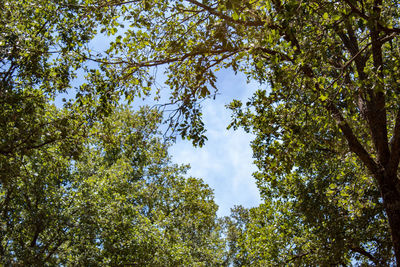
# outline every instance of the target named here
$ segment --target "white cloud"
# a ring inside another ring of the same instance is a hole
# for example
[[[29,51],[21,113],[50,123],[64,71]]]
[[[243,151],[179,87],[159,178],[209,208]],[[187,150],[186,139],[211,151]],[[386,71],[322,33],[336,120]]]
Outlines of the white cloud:
[[[216,100],[205,102],[203,109],[204,119],[208,140],[203,148],[194,148],[189,141],[178,140],[176,144],[171,147],[170,152],[173,157],[173,161],[177,163],[191,164],[191,169],[188,174],[195,177],[201,178],[214,189],[216,203],[219,205],[218,215],[223,216],[230,214],[230,209],[235,205],[242,205],[246,207],[257,206],[260,202],[260,197],[252,173],[257,169],[253,163],[252,152],[250,147],[250,143],[252,136],[240,129],[236,131],[225,129],[230,121],[230,111],[224,107],[234,98],[244,101],[251,96],[255,88],[254,84],[246,84],[245,80],[241,77],[236,77],[231,73],[224,72],[219,83],[221,94]]]

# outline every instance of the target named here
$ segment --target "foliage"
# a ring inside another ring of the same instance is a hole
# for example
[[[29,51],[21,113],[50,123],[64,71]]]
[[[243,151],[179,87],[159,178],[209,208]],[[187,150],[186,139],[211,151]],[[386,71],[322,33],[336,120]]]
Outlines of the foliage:
[[[105,76],[106,69],[92,57],[91,43],[100,30],[110,36],[124,26],[117,23],[118,1],[81,1],[77,0],[59,1],[40,0],[36,1],[1,1],[0,6],[0,168],[0,261],[7,265],[39,266],[68,265],[104,265],[173,266],[181,265],[202,266],[222,265],[224,260],[223,244],[215,215],[217,207],[213,200],[212,190],[199,179],[183,177],[188,167],[172,165],[167,154],[168,142],[162,142],[157,131],[161,118],[160,113],[145,108],[134,114],[127,108],[116,108],[121,97],[130,100],[149,89],[138,80],[134,86],[124,86],[117,77]]]
[[[199,179],[182,177],[188,167],[171,165],[167,153],[168,144],[164,143],[156,136],[157,126],[161,118],[159,114],[146,108],[135,114],[127,109],[122,109],[103,121],[96,124],[83,144],[79,157],[73,158],[62,153],[62,143],[57,143],[34,150],[28,155],[9,159],[8,181],[13,181],[0,186],[1,214],[1,259],[4,264],[41,265],[123,265],[152,266],[175,266],[179,265],[202,266],[222,265],[224,258],[223,245],[216,220],[216,207],[211,189]],[[53,108],[53,113],[63,112]]]
[[[231,127],[243,127],[257,136],[252,145],[260,172],[255,175],[265,204],[248,212],[238,208],[231,219],[225,218],[230,249],[236,265],[309,264],[360,264],[390,265],[400,261],[400,181],[397,173],[400,159],[399,60],[400,32],[398,2],[389,0],[293,1],[294,0],[123,0],[86,1],[4,1],[0,5],[1,133],[0,145],[2,205],[7,233],[21,233],[7,242],[5,238],[1,247],[13,247],[12,252],[1,251],[2,255],[13,255],[27,260],[57,260],[68,256],[65,260],[84,264],[104,260],[107,264],[129,260],[142,260],[141,264],[220,261],[220,256],[211,257],[211,250],[220,255],[220,249],[211,249],[202,238],[192,240],[189,232],[200,231],[200,236],[216,236],[212,246],[220,248],[216,227],[210,218],[213,213],[212,202],[206,202],[208,189],[195,181],[166,178],[173,172],[183,172],[178,167],[159,166],[164,176],[146,174],[151,170],[147,157],[139,159],[126,157],[136,154],[123,143],[139,139],[118,139],[118,120],[106,120],[113,108],[122,99],[131,103],[135,97],[149,95],[150,87],[155,86],[153,72],[162,64],[174,112],[169,113],[170,129],[193,141],[194,144],[203,145],[205,128],[201,120],[201,100],[217,96],[216,73],[221,67],[243,72],[264,85],[245,105],[235,100],[229,107],[234,111]],[[195,220],[190,220],[185,214],[173,214],[180,220],[170,222],[184,225],[182,232],[167,229],[160,218],[176,211],[167,204],[179,200],[169,194],[158,194],[160,201],[154,210],[151,194],[158,191],[155,177],[164,177],[163,183],[188,198],[188,206],[196,210],[204,205],[206,217],[193,213]],[[89,50],[89,43],[99,31],[113,40],[105,53]],[[63,110],[57,110],[48,103],[73,86],[76,97],[66,101]],[[134,188],[142,202],[126,207],[122,204]],[[40,227],[47,217],[42,214],[63,217],[56,220],[48,219],[46,236]],[[80,204],[71,210],[61,202],[66,197]],[[171,242],[165,254],[157,250],[162,242]],[[85,78],[85,83],[73,85],[78,74]],[[157,257],[160,262],[152,262],[148,255],[170,255]],[[112,239],[116,230],[123,245]],[[43,203],[55,203],[45,212]],[[136,240],[126,240],[134,232],[138,237]],[[155,160],[166,158],[154,151]],[[85,226],[74,234],[76,224]],[[72,226],[63,228],[63,218]],[[158,239],[160,233],[167,236],[166,241]],[[135,225],[126,223],[136,217]],[[55,188],[54,196],[45,196]],[[192,197],[205,195],[202,201]],[[204,219],[204,227],[196,222]],[[107,187],[105,181],[115,181]],[[143,254],[151,248],[153,254]],[[89,199],[98,206],[91,207]],[[132,177],[143,177],[135,182]]]
[[[103,60],[108,76],[124,72],[123,84],[149,78],[139,71],[164,64],[172,103],[178,104],[178,115],[171,127],[201,145],[204,141],[200,101],[217,93],[215,87],[216,73],[221,67],[245,72],[249,78],[270,86],[270,93],[260,89],[244,108],[238,101],[231,104],[234,113],[232,126],[242,126],[258,135],[253,144],[254,154],[261,172],[256,176],[266,206],[289,215],[288,224],[296,225],[313,236],[314,246],[301,248],[298,242],[290,238],[283,239],[281,249],[287,250],[288,257],[306,251],[308,257],[299,257],[307,265],[307,259],[321,255],[320,262],[334,264],[345,263],[359,257],[361,262],[388,263],[393,260],[392,250],[387,242],[390,233],[397,262],[400,262],[400,182],[397,176],[400,153],[400,119],[398,103],[399,32],[399,7],[396,1],[365,0],[355,1],[256,1],[179,0],[175,1],[143,1],[120,7],[121,15],[130,27],[111,46]],[[371,232],[363,226],[366,221],[378,226]],[[284,230],[276,226],[272,231],[278,236]],[[319,228],[325,224],[329,230],[323,231]],[[318,220],[312,219],[318,209]],[[264,255],[266,261],[270,255]]]
[[[0,2],[0,107],[1,133],[0,154],[6,156],[27,153],[31,150],[58,141],[70,140],[77,138],[75,130],[71,133],[67,124],[76,123],[84,128],[88,127],[99,118],[109,113],[118,101],[123,92],[111,92],[110,86],[116,90],[116,79],[109,79],[104,76],[99,65],[89,59],[90,50],[90,43],[98,33],[98,28],[105,24],[108,29],[111,19],[115,17],[116,10],[113,1],[90,1],[80,0],[58,1],[41,0],[37,1],[6,1]],[[48,101],[61,101],[61,97],[66,111],[59,117],[48,115],[45,122],[41,116],[47,112],[46,108]],[[112,28],[119,27],[118,22],[112,22]],[[71,127],[78,131],[80,127]]]
[[[280,266],[284,265],[295,266],[325,265],[388,266],[394,266],[390,233],[382,207],[379,203],[379,194],[374,184],[370,186],[375,190],[368,189],[368,178],[362,173],[355,173],[351,171],[345,176],[336,175],[340,170],[329,170],[325,169],[316,175],[302,176],[297,173],[278,181],[279,186],[267,188],[263,187],[262,192],[281,196],[274,198],[266,198],[265,203],[248,211],[246,225],[240,236],[233,241],[238,248],[235,254],[236,259],[247,263],[234,266]],[[354,177],[363,177],[361,181],[352,184]],[[367,181],[366,185],[361,184],[362,180]],[[322,176],[328,172],[330,176]],[[323,166],[329,168],[333,166]]]

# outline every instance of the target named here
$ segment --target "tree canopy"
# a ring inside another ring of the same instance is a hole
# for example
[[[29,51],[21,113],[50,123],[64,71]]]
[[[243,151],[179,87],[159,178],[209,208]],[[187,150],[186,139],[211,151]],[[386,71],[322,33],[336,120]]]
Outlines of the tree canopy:
[[[216,217],[217,206],[214,202],[212,190],[201,179],[184,177],[189,166],[172,165],[167,150],[172,141],[163,138],[158,129],[163,117],[159,111],[146,107],[134,112],[130,106],[121,106],[118,101],[122,91],[115,91],[118,80],[103,75],[101,66],[89,61],[89,42],[96,36],[97,28],[111,23],[116,11],[112,2],[66,1],[3,1],[0,5],[1,16],[0,63],[0,121],[0,260],[3,264],[28,266],[81,265],[111,266],[120,265],[149,266],[221,266],[227,263],[221,230]],[[61,104],[54,105],[56,100],[63,93],[69,93]],[[127,93],[125,97],[136,95]]]
[[[245,73],[248,79],[260,81],[260,88],[246,104],[235,100],[229,106],[233,112],[231,128],[243,127],[256,135],[252,145],[259,172],[255,175],[264,203],[249,211],[237,208],[231,219],[225,218],[227,236],[237,265],[311,265],[347,265],[353,263],[383,265],[400,264],[400,180],[398,176],[400,153],[399,65],[400,61],[399,24],[399,2],[388,0],[352,0],[330,1],[258,0],[251,1],[225,0],[140,0],[66,1],[56,2],[41,0],[34,4],[29,1],[5,1],[0,5],[2,15],[0,48],[1,62],[1,155],[2,187],[16,183],[13,172],[20,172],[26,157],[39,160],[46,155],[34,157],[43,149],[57,148],[62,157],[71,157],[70,167],[77,172],[81,158],[96,151],[88,141],[98,122],[103,122],[121,99],[130,103],[138,96],[148,95],[151,88],[160,89],[155,82],[155,69],[162,65],[174,112],[166,114],[170,129],[200,145],[205,143],[205,129],[201,117],[201,101],[217,95],[216,81],[218,69],[228,68]],[[62,111],[55,111],[48,103],[71,87],[75,88],[76,97],[66,102]],[[88,43],[99,33],[108,35],[112,41],[104,53],[90,50]],[[116,151],[102,155],[118,162],[124,148],[113,147]],[[86,82],[74,86],[75,76],[82,74]],[[104,253],[112,260],[112,253],[104,246]],[[8,201],[4,194],[2,206]]]
[[[181,266],[185,265],[210,266],[222,265],[225,260],[224,244],[216,217],[217,206],[214,202],[212,190],[199,179],[183,178],[188,166],[179,166],[171,164],[167,153],[168,144],[163,142],[157,135],[157,126],[161,118],[160,114],[145,107],[135,114],[125,108],[121,108],[100,123],[96,123],[90,130],[89,137],[84,140],[79,156],[72,157],[63,153],[63,143],[56,143],[34,150],[28,155],[8,160],[13,164],[3,176],[9,176],[9,181],[0,187],[1,207],[1,236],[0,257],[4,264],[41,265],[92,265]],[[54,114],[62,111],[49,107]]]

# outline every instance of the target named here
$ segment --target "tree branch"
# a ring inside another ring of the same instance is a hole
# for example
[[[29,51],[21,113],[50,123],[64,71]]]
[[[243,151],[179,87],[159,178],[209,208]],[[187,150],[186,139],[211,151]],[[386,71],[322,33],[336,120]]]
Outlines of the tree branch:
[[[378,93],[372,88],[362,88],[359,98],[361,102],[361,111],[367,120],[371,135],[376,151],[378,162],[384,166],[389,161],[390,155],[387,134],[387,127],[385,103],[385,95],[383,92],[383,88],[378,88]],[[345,46],[354,58],[358,74],[361,80],[367,79],[364,69],[367,58],[359,54],[357,39],[351,25],[346,21],[346,25],[348,36],[342,30],[335,30],[343,42]],[[372,55],[375,69],[381,79],[377,81],[379,87],[384,87],[380,80],[383,80],[383,74],[382,69],[383,67],[382,52],[381,48],[383,39],[379,37],[379,31],[376,24],[370,28],[371,34],[371,42],[366,46],[372,45]],[[373,10],[377,13],[375,17],[379,18],[379,10]],[[367,94],[367,98],[362,96],[363,92]],[[351,9],[355,9],[354,5]],[[377,5],[379,5],[379,0],[378,1]]]
[[[371,19],[370,16],[366,15],[365,13],[361,11],[353,4],[351,0],[344,0],[349,6],[351,8],[352,12],[358,15],[365,20],[368,21]],[[400,28],[388,28],[384,26],[378,21],[376,19],[377,25],[379,30],[383,31],[388,34],[391,33],[400,33]],[[378,7],[380,6],[378,4],[377,6],[377,1],[375,1],[375,6]]]
[[[195,0],[186,0],[186,1],[191,3],[202,8],[211,14],[212,14],[218,17],[231,23],[238,24],[245,26],[264,26],[265,23],[262,21],[261,20],[257,21],[252,21],[236,20],[231,17],[220,12],[206,5]]]
[[[374,175],[378,173],[378,167],[376,163],[362,145],[354,134],[350,126],[337,108],[332,101],[329,101],[325,108],[330,112],[336,123],[343,133],[348,143],[350,150],[355,153],[366,166],[370,172]]]
[[[364,13],[357,8],[352,2],[353,1],[348,0],[344,0],[349,6],[351,8],[352,12],[357,14],[362,18],[366,20],[369,20],[369,17]]]
[[[379,265],[379,261],[370,253],[364,249],[360,247],[358,247],[350,246],[350,250],[352,251],[360,254],[367,257],[368,258],[373,262],[378,265]]]
[[[218,49],[209,51],[204,49],[183,54],[179,56],[168,58],[153,59],[151,60],[140,62],[136,62],[125,60],[112,61],[108,61],[97,58],[92,58],[81,54],[85,59],[102,64],[109,65],[127,64],[131,67],[141,68],[142,67],[153,67],[171,63],[183,61],[188,58],[203,55],[215,55],[222,54],[228,52],[239,52],[247,49],[240,48],[235,49]]]
[[[294,256],[286,261],[285,263],[287,264],[295,260],[306,256],[312,253],[314,251],[311,251],[309,252],[300,253],[300,254]]]
[[[350,126],[332,101],[328,100],[328,103],[324,106],[332,116],[336,123],[343,133],[348,143],[350,150],[356,154],[359,158],[366,166],[371,173],[376,177],[379,170],[378,166],[376,163],[358,140]],[[311,78],[315,76],[311,68],[304,65],[303,71],[305,75]],[[360,49],[353,57],[345,66],[348,66],[351,62],[351,61],[356,59],[359,54],[361,50]],[[316,90],[321,93],[321,89],[318,83],[316,85]]]
[[[387,133],[387,124],[385,102],[386,104],[384,89],[384,83],[382,49],[382,44],[380,40],[380,31],[377,24],[380,17],[382,0],[375,0],[374,4],[373,13],[374,22],[369,27],[371,34],[372,54],[374,70],[377,74],[378,78],[374,85],[377,89],[368,88],[367,91],[370,99],[366,100],[366,111],[367,119],[371,133],[372,138],[377,154],[378,161],[384,166],[388,163],[390,156]]]
[[[291,57],[286,54],[283,53],[278,51],[273,50],[268,48],[260,47],[255,47],[255,49],[260,51],[269,55],[277,55],[281,56],[282,59],[286,61],[289,61],[293,63],[294,61]]]
[[[354,61],[359,75],[360,79],[364,80],[366,77],[366,75],[364,71],[366,60],[362,55],[363,50],[371,44],[366,45],[364,49],[360,50],[359,51],[357,40],[355,36],[353,36],[354,33],[352,27],[351,29],[351,25],[347,25],[347,31],[349,32],[349,36],[346,35],[342,30],[336,29],[336,32],[346,48],[348,50],[352,57],[352,61]]]
[[[391,174],[396,174],[400,159],[400,109],[399,109],[396,116],[395,127],[393,131],[393,132],[390,143],[390,148],[391,154],[389,162],[387,167],[387,171]]]

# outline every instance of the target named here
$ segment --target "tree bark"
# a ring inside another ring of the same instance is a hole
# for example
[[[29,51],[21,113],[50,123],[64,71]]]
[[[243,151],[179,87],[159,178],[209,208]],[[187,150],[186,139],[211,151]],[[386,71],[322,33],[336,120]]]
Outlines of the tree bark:
[[[383,173],[379,176],[375,177],[378,181],[380,191],[383,202],[384,208],[386,212],[391,232],[392,242],[396,258],[397,266],[400,266],[400,181],[397,177],[397,174],[391,175],[387,175]]]

